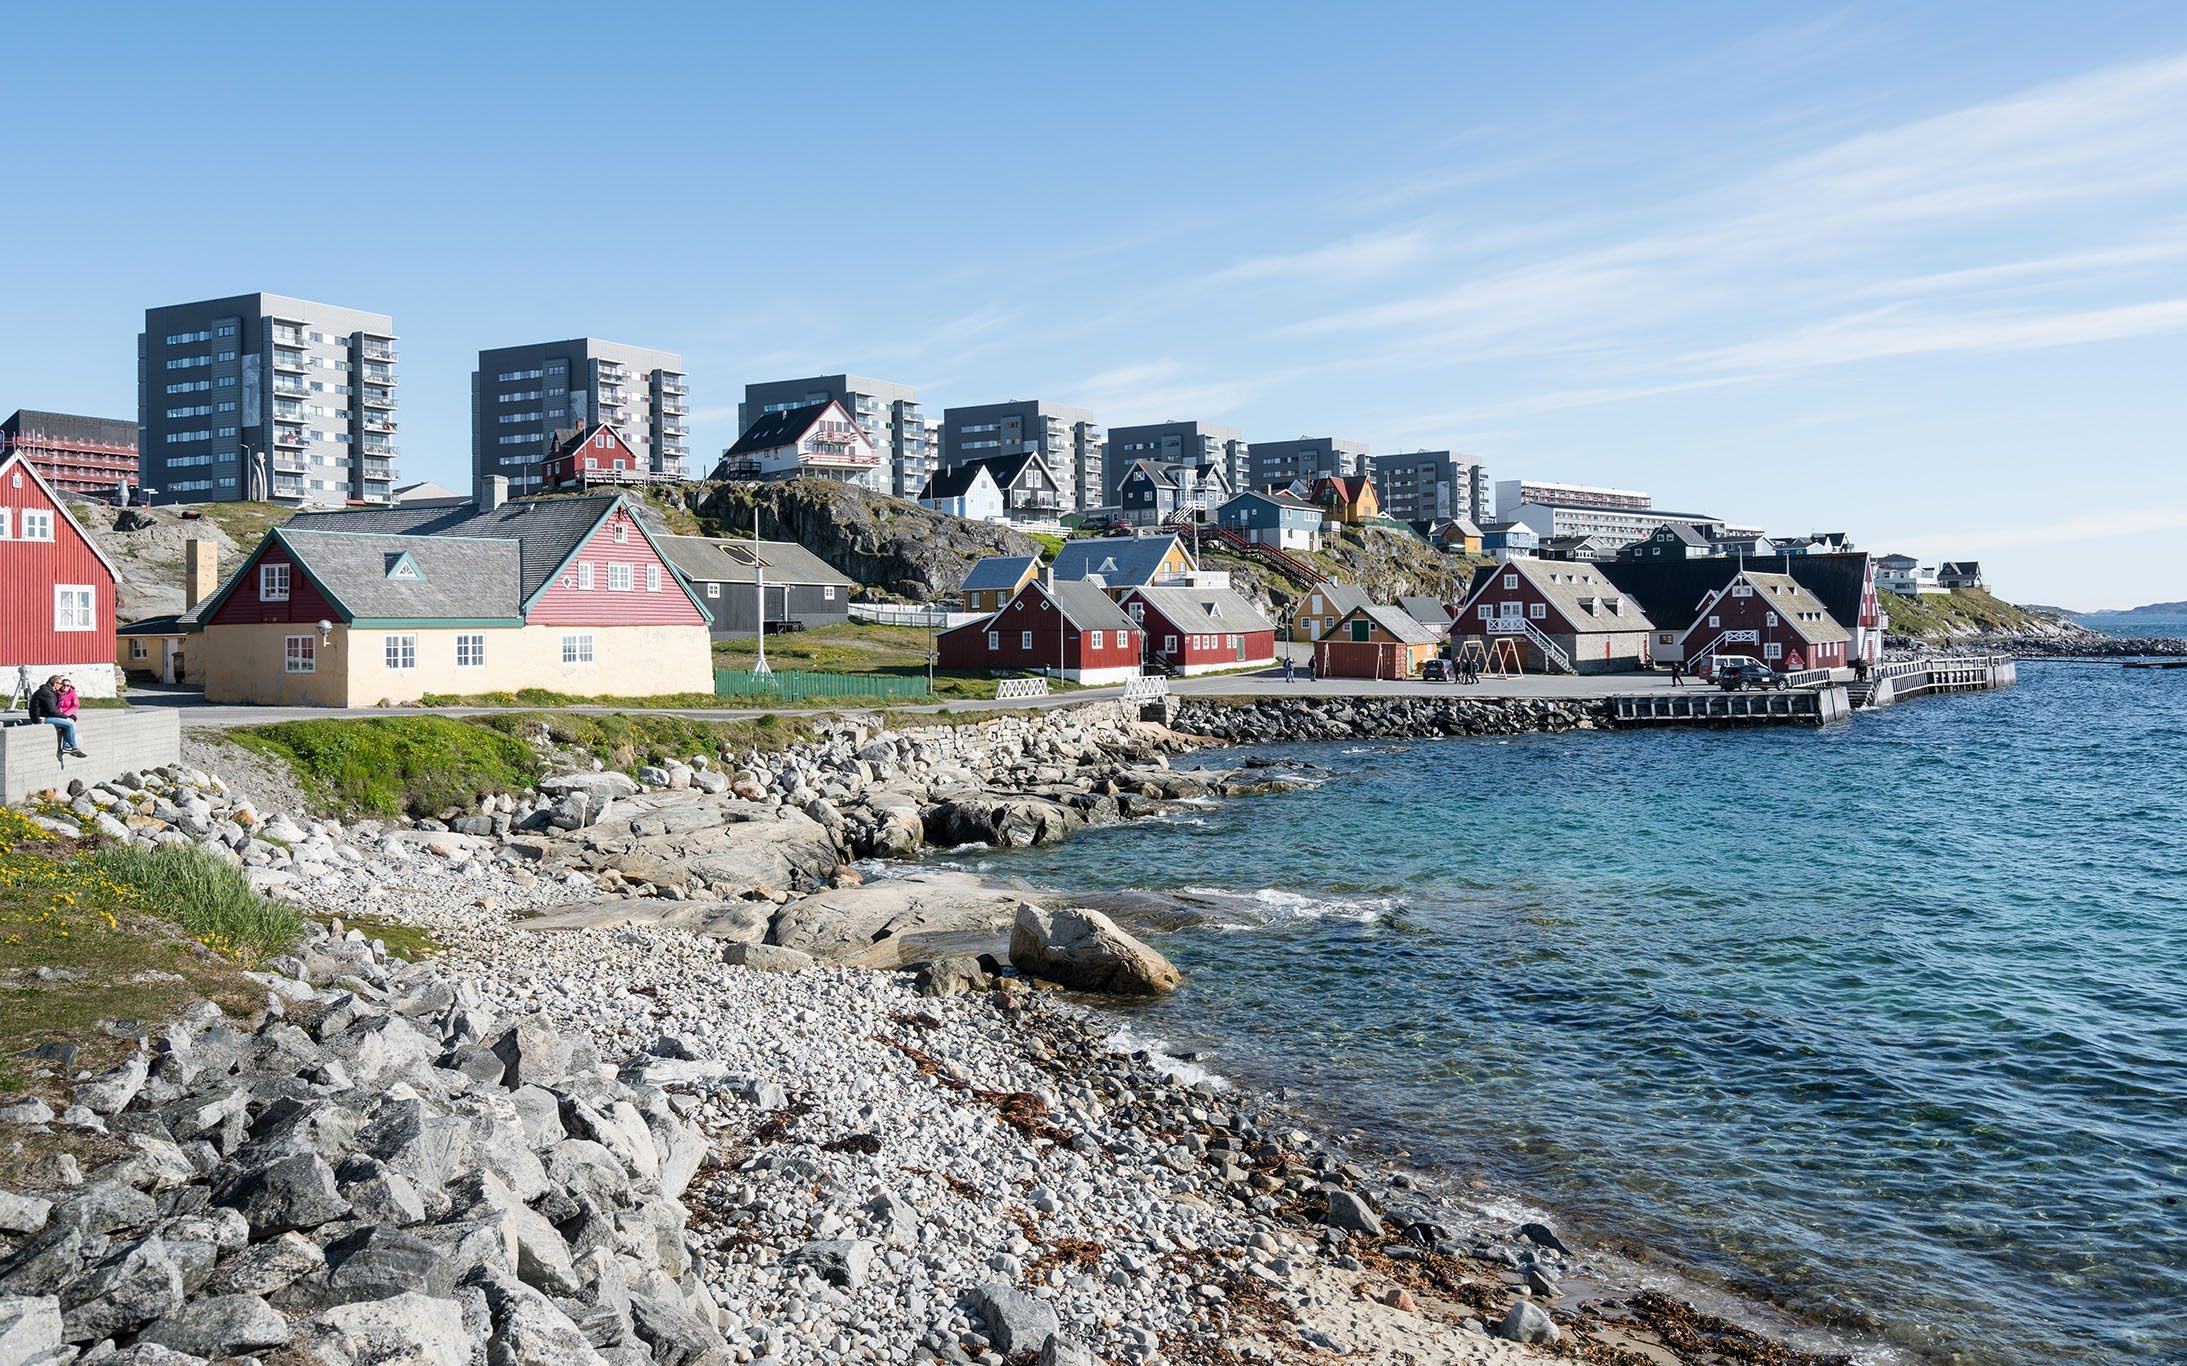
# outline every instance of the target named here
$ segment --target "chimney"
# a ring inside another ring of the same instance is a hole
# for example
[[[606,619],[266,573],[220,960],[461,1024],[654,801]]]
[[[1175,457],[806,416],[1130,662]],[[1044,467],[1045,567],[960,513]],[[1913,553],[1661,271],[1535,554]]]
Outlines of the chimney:
[[[479,511],[486,512],[497,510],[508,502],[508,479],[503,476],[489,476],[482,481],[478,499]]]
[[[192,538],[185,543],[185,611],[193,608],[214,594],[218,585],[218,547],[214,540],[203,538]]]

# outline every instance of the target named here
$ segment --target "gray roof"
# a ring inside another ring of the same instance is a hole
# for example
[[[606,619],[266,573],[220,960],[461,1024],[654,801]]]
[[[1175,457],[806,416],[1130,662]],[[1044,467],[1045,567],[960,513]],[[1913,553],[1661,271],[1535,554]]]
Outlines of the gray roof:
[[[663,536],[655,538],[664,556],[685,579],[697,582],[754,583],[761,567],[765,569],[769,583],[857,587],[856,582],[831,567],[805,547],[793,542],[766,540],[755,543],[748,539],[683,536]]]
[[[1415,620],[1440,630],[1447,630],[1451,623],[1451,616],[1442,600],[1432,596],[1418,595],[1399,596],[1397,605]]]
[[[1130,596],[1143,600],[1179,629],[1241,634],[1272,631],[1274,626],[1233,588],[1180,587],[1136,587]]]
[[[303,530],[283,527],[275,533],[313,580],[355,619],[521,619],[523,602],[517,590],[520,547],[514,540],[443,536],[430,537]],[[390,571],[406,556],[419,573],[418,578],[390,578]]]
[[[1525,576],[1575,628],[1575,633],[1647,631],[1655,628],[1637,601],[1610,579],[1602,566],[1586,561],[1554,561],[1516,560],[1483,572],[1475,582],[1485,587],[1496,574],[1518,573]]]
[[[1137,629],[1139,628],[1103,590],[1083,580],[1056,582],[1048,588],[1067,621],[1082,630]]]
[[[511,502],[483,513],[473,501],[454,506],[415,505],[298,513],[282,526],[284,530],[382,534],[433,538],[453,536],[517,542],[521,571],[520,601],[529,601],[586,539],[621,495],[608,494],[571,498],[539,498]]]
[[[1810,641],[1817,643],[1848,641],[1850,634],[1829,612],[1818,596],[1788,574],[1747,571],[1741,577],[1752,583],[1781,618],[1790,618]]]
[[[1059,581],[1081,581],[1098,574],[1108,587],[1145,585],[1150,581],[1162,560],[1177,543],[1175,535],[1143,537],[1108,537],[1067,541],[1057,557],[1053,567],[1053,577]]]
[[[1365,614],[1403,643],[1434,645],[1440,643],[1441,637],[1400,608],[1393,605],[1365,603],[1345,613],[1345,619],[1357,614]],[[1322,635],[1321,639],[1330,639],[1334,631],[1342,628],[1341,618],[1338,623]]]
[[[959,592],[978,590],[997,589],[1015,590],[1023,580],[1028,570],[1037,564],[1038,556],[1015,556],[1011,557],[987,557],[974,562],[960,586]]]
[[[1338,616],[1346,614],[1355,608],[1370,604],[1371,600],[1367,594],[1354,586],[1334,581],[1323,581],[1302,592],[1292,605],[1294,610],[1303,610],[1311,605],[1311,595],[1317,593],[1323,596],[1328,610]]]

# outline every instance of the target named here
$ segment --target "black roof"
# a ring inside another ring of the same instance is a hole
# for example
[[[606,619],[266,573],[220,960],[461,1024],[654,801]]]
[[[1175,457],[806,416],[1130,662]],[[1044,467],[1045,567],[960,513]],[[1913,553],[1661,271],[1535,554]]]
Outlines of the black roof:
[[[1684,630],[1691,626],[1704,598],[1729,583],[1742,569],[1787,574],[1819,599],[1835,621],[1849,630],[1859,624],[1861,600],[1867,579],[1869,554],[1858,551],[1833,554],[1799,554],[1743,557],[1726,555],[1692,559],[1600,561],[1596,567],[1618,588],[1632,597],[1659,630]]]
[[[920,495],[921,500],[935,500],[962,497],[967,494],[979,475],[986,467],[983,462],[971,462],[951,468],[940,470],[931,475]]]
[[[796,443],[819,419],[832,400],[794,408],[764,413],[747,428],[725,455],[733,455],[776,448]]]
[[[1022,477],[1027,467],[1038,459],[1037,452],[1019,452],[985,457],[967,462],[962,468],[986,468],[1000,490],[1009,490]],[[1046,473],[1046,464],[1042,461],[1041,468]]]

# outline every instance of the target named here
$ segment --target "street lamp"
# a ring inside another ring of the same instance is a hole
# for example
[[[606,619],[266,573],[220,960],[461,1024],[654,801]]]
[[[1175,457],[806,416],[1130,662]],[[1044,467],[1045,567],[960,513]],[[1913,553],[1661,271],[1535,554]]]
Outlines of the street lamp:
[[[757,658],[753,673],[758,676],[768,675],[771,671],[766,659],[764,642],[766,619],[765,604],[764,563],[760,546],[759,526],[760,512],[756,490],[754,497],[753,556],[755,563],[755,583],[757,590],[757,614],[755,638],[757,643]]]

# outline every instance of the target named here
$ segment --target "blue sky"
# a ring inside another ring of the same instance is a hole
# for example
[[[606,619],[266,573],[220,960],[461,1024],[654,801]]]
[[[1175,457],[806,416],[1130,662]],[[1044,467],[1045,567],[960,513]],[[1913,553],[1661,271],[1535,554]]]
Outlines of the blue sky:
[[[1990,4],[1911,6],[837,6],[13,7],[0,139],[10,204],[0,221],[0,405],[133,414],[134,342],[145,306],[261,289],[392,313],[403,340],[403,477],[466,482],[469,374],[478,348],[584,333],[682,352],[693,383],[695,466],[729,443],[744,382],[845,369],[918,385],[929,408],[1035,395],[1088,405],[1108,424],[1199,415],[1272,439],[1319,433],[1479,454],[1496,474],[1645,487],[1662,503],[1788,530],[1849,529],[1868,547],[1982,561],[2011,598],[2097,608],[2187,594],[2187,6]],[[333,137],[346,159],[284,150]]]

